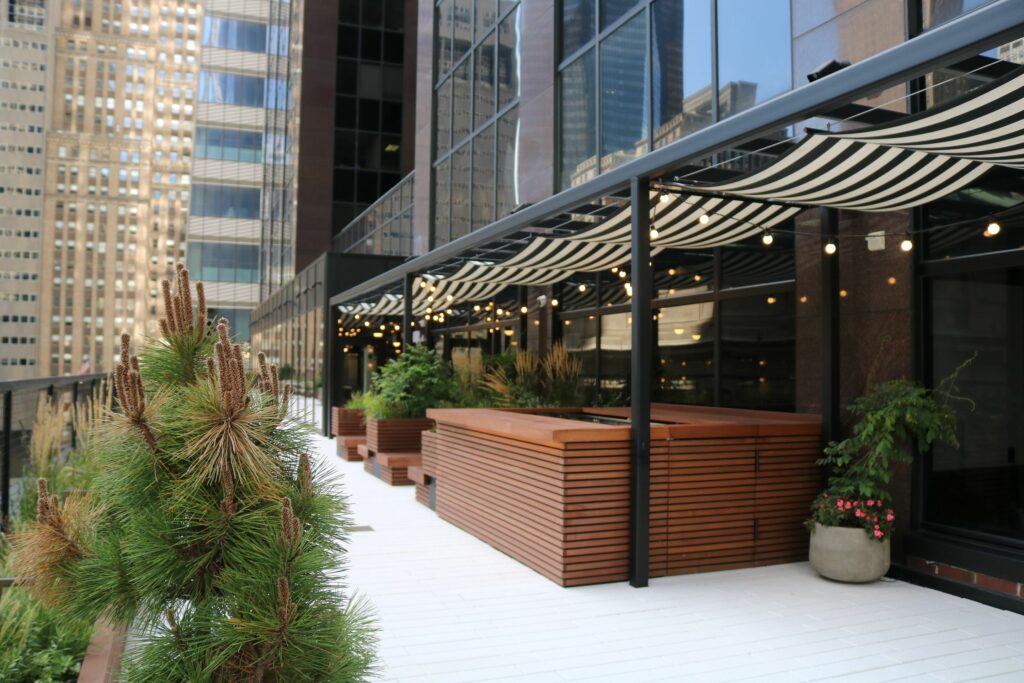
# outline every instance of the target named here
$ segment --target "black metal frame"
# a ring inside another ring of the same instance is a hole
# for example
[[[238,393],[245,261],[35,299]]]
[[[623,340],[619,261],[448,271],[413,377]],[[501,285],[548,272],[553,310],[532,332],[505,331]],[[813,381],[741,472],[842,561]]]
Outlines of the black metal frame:
[[[651,264],[649,183],[646,179],[634,178],[631,183],[632,229],[631,280],[633,292],[631,303],[632,320],[631,387],[631,447],[630,476],[631,486],[630,509],[630,552],[629,581],[633,587],[646,587],[649,580],[650,455],[651,384],[652,378],[651,363],[654,356],[652,314],[653,277]]]

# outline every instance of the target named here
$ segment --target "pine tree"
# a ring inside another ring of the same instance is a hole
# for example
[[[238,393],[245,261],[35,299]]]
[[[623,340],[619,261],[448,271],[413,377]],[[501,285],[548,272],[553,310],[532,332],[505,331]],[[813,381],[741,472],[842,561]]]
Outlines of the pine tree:
[[[258,353],[253,371],[246,372],[245,351],[231,340],[226,319],[209,326],[202,284],[198,283],[195,311],[187,270],[178,265],[175,290],[163,282],[166,317],[160,321],[162,337],[149,343],[140,356],[132,355],[128,335],[122,336],[120,359],[114,376],[118,407],[91,437],[96,445],[99,473],[90,492],[69,494],[62,502],[48,491],[46,480],[39,481],[37,520],[14,539],[16,573],[43,603],[80,618],[104,618],[141,634],[143,645],[127,654],[123,676],[129,681],[363,681],[374,672],[375,627],[366,604],[345,597],[341,583],[347,516],[344,499],[307,456],[312,432],[287,417],[290,387],[282,386],[277,369]]]

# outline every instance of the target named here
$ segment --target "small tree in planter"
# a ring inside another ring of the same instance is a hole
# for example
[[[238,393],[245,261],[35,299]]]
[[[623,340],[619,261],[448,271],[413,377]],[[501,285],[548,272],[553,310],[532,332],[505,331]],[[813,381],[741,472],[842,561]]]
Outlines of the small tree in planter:
[[[818,463],[830,469],[828,488],[814,501],[808,526],[811,530],[810,563],[824,577],[842,581],[864,582],[877,580],[888,571],[890,560],[890,539],[895,519],[889,487],[893,474],[893,465],[911,463],[916,455],[925,452],[937,441],[956,445],[955,415],[951,407],[935,396],[949,397],[946,387],[953,385],[950,377],[936,392],[901,379],[878,384],[848,407],[858,418],[851,436],[843,441],[830,443]]]
[[[433,426],[426,416],[426,409],[446,405],[455,398],[456,386],[450,370],[437,353],[423,345],[413,345],[383,367],[374,379],[373,392],[366,400],[367,428],[367,447],[374,452],[407,452],[420,450],[420,432]]]
[[[343,597],[336,572],[343,563],[345,504],[305,456],[310,431],[287,418],[289,389],[281,386],[277,370],[260,355],[253,373],[246,373],[242,347],[231,343],[225,319],[213,330],[207,324],[201,285],[195,314],[187,272],[179,266],[176,294],[164,283],[167,318],[161,321],[163,335],[138,356],[132,355],[127,335],[122,337],[121,356],[115,375],[119,409],[92,438],[100,463],[90,494],[69,494],[63,501],[39,479],[37,520],[14,540],[14,566],[33,594],[50,607],[81,618],[102,618],[138,631],[142,644],[129,652],[123,677],[128,681],[234,682],[359,681],[371,674],[374,636],[365,608]]]

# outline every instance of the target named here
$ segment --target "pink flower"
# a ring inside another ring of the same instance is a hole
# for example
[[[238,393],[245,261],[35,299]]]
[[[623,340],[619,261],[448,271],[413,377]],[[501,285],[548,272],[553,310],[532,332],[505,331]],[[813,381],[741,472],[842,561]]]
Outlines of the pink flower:
[[[855,516],[859,518],[861,518],[865,516],[865,514],[862,510],[858,510],[855,512]]]
[[[886,517],[886,521],[891,522],[895,521],[894,520],[894,515],[890,513]]]
[[[859,502],[854,500],[853,505],[855,507],[859,506]]]
[[[875,537],[880,538],[882,538],[884,534],[883,533],[882,531],[876,529],[874,533]]]
[[[874,524],[874,527],[877,531],[880,527],[880,525],[876,524],[875,526]]]
[[[870,506],[874,506],[874,501],[873,499],[869,499],[867,502],[867,505]]]
[[[852,506],[850,502],[846,502],[844,506],[845,509],[848,510],[852,508]]]

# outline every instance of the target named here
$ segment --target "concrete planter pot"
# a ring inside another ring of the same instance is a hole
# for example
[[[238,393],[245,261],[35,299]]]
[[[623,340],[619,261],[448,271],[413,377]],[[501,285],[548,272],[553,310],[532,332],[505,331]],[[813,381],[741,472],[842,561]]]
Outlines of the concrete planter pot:
[[[809,560],[811,565],[818,573],[826,578],[842,582],[861,583],[876,581],[886,574],[890,565],[890,539],[879,542],[870,538],[863,529],[856,528],[824,526],[816,522],[810,538]]]

